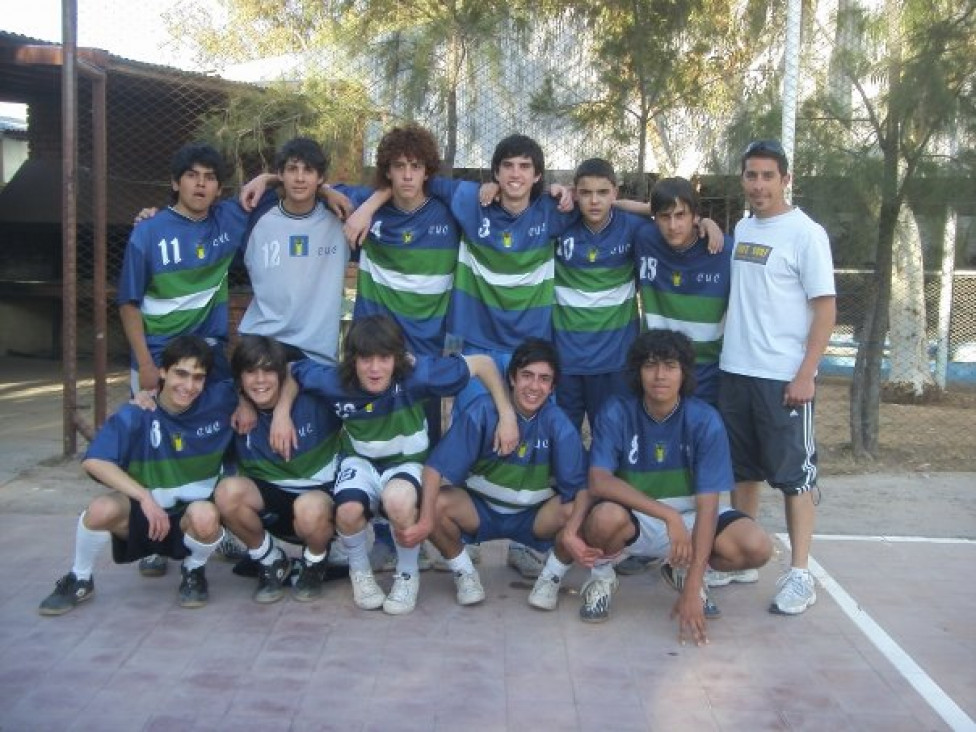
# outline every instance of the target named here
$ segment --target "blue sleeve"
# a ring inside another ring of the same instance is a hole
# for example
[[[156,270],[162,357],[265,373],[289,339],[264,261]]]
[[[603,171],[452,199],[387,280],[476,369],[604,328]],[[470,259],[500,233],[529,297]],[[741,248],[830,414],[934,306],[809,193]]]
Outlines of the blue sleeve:
[[[706,494],[733,490],[734,482],[728,437],[720,417],[714,409],[706,404],[700,404],[700,409],[695,409],[692,443],[694,451],[693,460],[694,490],[696,494]]]
[[[133,405],[126,404],[117,412],[110,417],[98,432],[86,451],[85,458],[102,460],[115,464],[125,471],[129,465],[133,440],[140,439],[142,421],[140,408]]]
[[[486,434],[493,436],[497,422],[497,413],[492,409],[486,409],[483,401],[483,397],[479,397],[464,411],[443,436],[428,458],[427,465],[436,470],[453,485],[462,485],[470,473],[471,468],[483,452]]]
[[[137,224],[133,229],[126,247],[122,266],[119,277],[116,300],[119,305],[132,303],[141,304],[151,278],[151,256],[148,251],[150,231],[150,221],[144,221]]]
[[[298,383],[301,390],[328,400],[344,398],[345,394],[339,385],[337,369],[335,367],[327,366],[306,358],[291,364],[292,375]]]
[[[587,481],[587,461],[580,434],[565,415],[561,411],[553,421],[552,450],[553,464],[552,468],[555,479],[555,489],[560,496],[563,503],[573,500],[578,491],[586,487]]]
[[[589,460],[590,468],[601,468],[615,474],[620,462],[620,442],[618,431],[625,423],[625,419],[616,399],[610,399],[599,412],[595,421],[590,449]]]
[[[443,397],[456,395],[467,386],[471,378],[470,369],[466,361],[462,356],[457,354],[443,357],[417,357],[415,369],[409,381],[411,386],[415,385],[424,392],[425,396]]]
[[[335,184],[330,186],[335,190],[347,196],[357,208],[363,203],[375,192],[374,188],[363,186],[354,186],[346,184]]]
[[[558,201],[545,191],[540,199],[540,203],[544,208],[549,236],[556,237],[562,236],[569,229],[576,224],[580,222],[580,214],[578,208],[574,206],[572,211],[565,213],[558,211]]]
[[[457,180],[440,176],[436,176],[428,181],[428,190],[431,196],[439,200],[451,209],[454,197],[459,188],[465,183],[474,184],[470,182]]]

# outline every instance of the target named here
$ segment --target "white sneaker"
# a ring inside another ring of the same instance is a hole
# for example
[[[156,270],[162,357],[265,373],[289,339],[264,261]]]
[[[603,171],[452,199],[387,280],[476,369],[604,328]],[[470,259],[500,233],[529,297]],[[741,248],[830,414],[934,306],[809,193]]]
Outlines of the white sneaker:
[[[480,577],[477,570],[467,573],[457,572],[453,575],[457,591],[456,596],[458,603],[463,606],[476,604],[482,602],[485,598],[485,592],[480,581]]]
[[[555,610],[558,604],[561,579],[554,575],[543,573],[538,577],[528,598],[529,605],[540,610]]]
[[[815,591],[813,578],[808,570],[792,568],[778,580],[777,585],[780,589],[771,603],[769,611],[776,614],[797,615],[802,613],[816,602],[817,597]]]
[[[354,601],[357,607],[364,610],[373,610],[378,609],[384,605],[385,595],[376,582],[373,573],[368,570],[366,571],[350,572],[350,578],[353,587]]]
[[[507,552],[507,565],[517,570],[522,577],[530,579],[535,579],[539,577],[545,565],[545,556],[537,552],[526,546],[514,542],[510,542]]]
[[[419,591],[419,576],[402,573],[396,576],[393,585],[382,606],[384,612],[393,615],[400,615],[407,614],[413,611],[416,605]]]
[[[604,622],[609,619],[612,595],[618,586],[618,581],[615,575],[611,578],[591,577],[583,586],[580,593],[583,601],[579,611],[580,617],[584,622],[595,623]]]
[[[707,567],[704,577],[705,585],[710,588],[727,586],[731,583],[736,583],[749,584],[758,582],[759,578],[759,573],[758,569],[754,569],[735,570],[726,572],[712,569],[713,568]]]

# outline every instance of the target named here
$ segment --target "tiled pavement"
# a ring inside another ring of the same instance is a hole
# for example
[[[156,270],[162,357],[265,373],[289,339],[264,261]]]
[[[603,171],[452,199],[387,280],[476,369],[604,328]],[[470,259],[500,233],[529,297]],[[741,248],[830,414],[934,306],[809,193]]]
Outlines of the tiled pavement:
[[[0,515],[0,730],[124,730],[473,730],[831,730],[941,730],[966,727],[976,716],[976,591],[971,581],[976,545],[816,540],[813,554],[822,566],[958,707],[959,714],[944,720],[822,587],[817,605],[800,618],[777,617],[765,611],[787,554],[781,553],[762,571],[760,584],[714,590],[725,617],[710,624],[711,644],[702,648],[679,645],[669,611],[675,595],[653,572],[622,578],[610,623],[586,626],[577,619],[578,596],[565,594],[556,613],[537,612],[526,605],[528,586],[504,565],[503,544],[486,545],[481,572],[488,597],[480,607],[457,607],[449,574],[424,573],[420,603],[414,614],[397,618],[355,609],[347,580],[331,581],[320,601],[259,606],[250,600],[254,581],[232,576],[229,565],[215,560],[209,567],[212,602],[201,610],[183,610],[176,605],[177,572],[162,579],[141,579],[134,566],[111,565],[107,551],[96,571],[96,597],[63,618],[39,617],[35,607],[70,565],[74,528],[72,516]],[[574,569],[566,584],[577,588],[585,575]]]

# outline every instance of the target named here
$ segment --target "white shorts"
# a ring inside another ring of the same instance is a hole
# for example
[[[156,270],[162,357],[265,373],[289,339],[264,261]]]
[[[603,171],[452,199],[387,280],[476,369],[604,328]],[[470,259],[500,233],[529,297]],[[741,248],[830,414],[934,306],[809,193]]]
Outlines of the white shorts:
[[[414,462],[403,463],[379,472],[370,461],[360,457],[353,456],[344,458],[340,464],[335,484],[334,495],[336,505],[353,501],[361,502],[374,517],[379,516],[380,501],[383,491],[391,479],[400,478],[413,482],[417,489],[419,501],[421,481],[422,464]]]
[[[659,559],[668,557],[670,550],[670,541],[665,523],[661,520],[636,511],[630,511],[631,515],[636,521],[640,530],[636,540],[624,549],[625,554]],[[684,524],[690,533],[693,529],[696,517],[696,511],[686,511],[681,513]],[[727,512],[733,510],[729,507],[720,507],[716,516],[720,517]]]

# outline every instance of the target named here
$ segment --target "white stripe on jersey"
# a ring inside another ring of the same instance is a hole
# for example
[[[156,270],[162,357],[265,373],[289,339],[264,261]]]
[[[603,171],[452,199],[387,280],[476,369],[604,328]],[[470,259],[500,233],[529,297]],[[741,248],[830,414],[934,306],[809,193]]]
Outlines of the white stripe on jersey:
[[[365,441],[359,441],[349,437],[351,444],[357,455],[371,459],[376,459],[401,455],[412,455],[417,454],[427,449],[429,442],[425,422],[421,429],[412,435],[399,435],[388,440]]]
[[[220,288],[219,286],[185,296],[173,298],[156,298],[149,296],[145,296],[140,307],[142,314],[149,316],[157,316],[166,315],[178,311],[196,310],[206,307]]]
[[[151,491],[153,498],[162,509],[172,508],[178,501],[191,502],[197,500],[205,500],[209,499],[217,482],[217,476],[199,481],[170,488],[156,488]]]
[[[470,490],[482,495],[491,504],[493,509],[501,513],[511,514],[518,513],[522,510],[540,505],[553,496],[555,492],[550,488],[539,490],[514,490],[494,483],[479,475],[472,475],[464,482]],[[516,508],[506,505],[500,505],[494,501],[500,501],[506,504],[516,504],[524,508]]]
[[[543,265],[529,272],[511,275],[498,273],[488,269],[475,259],[468,248],[466,242],[462,239],[459,246],[458,263],[469,267],[476,277],[495,287],[538,286],[554,278],[554,260],[550,259]]]
[[[678,331],[689,337],[693,342],[700,343],[715,341],[722,337],[724,330],[724,318],[718,323],[704,323],[692,322],[671,318],[667,318],[651,313],[645,313],[645,324],[647,329],[669,329]]]
[[[369,275],[373,281],[379,285],[395,291],[427,295],[439,295],[450,291],[453,286],[454,273],[442,275],[429,275],[407,274],[393,270],[383,268],[375,263],[364,253],[360,265],[361,269]]]
[[[618,306],[624,304],[635,297],[636,291],[634,282],[631,280],[616,287],[606,290],[585,292],[561,286],[555,286],[555,301],[557,305],[576,308],[588,308]]]

